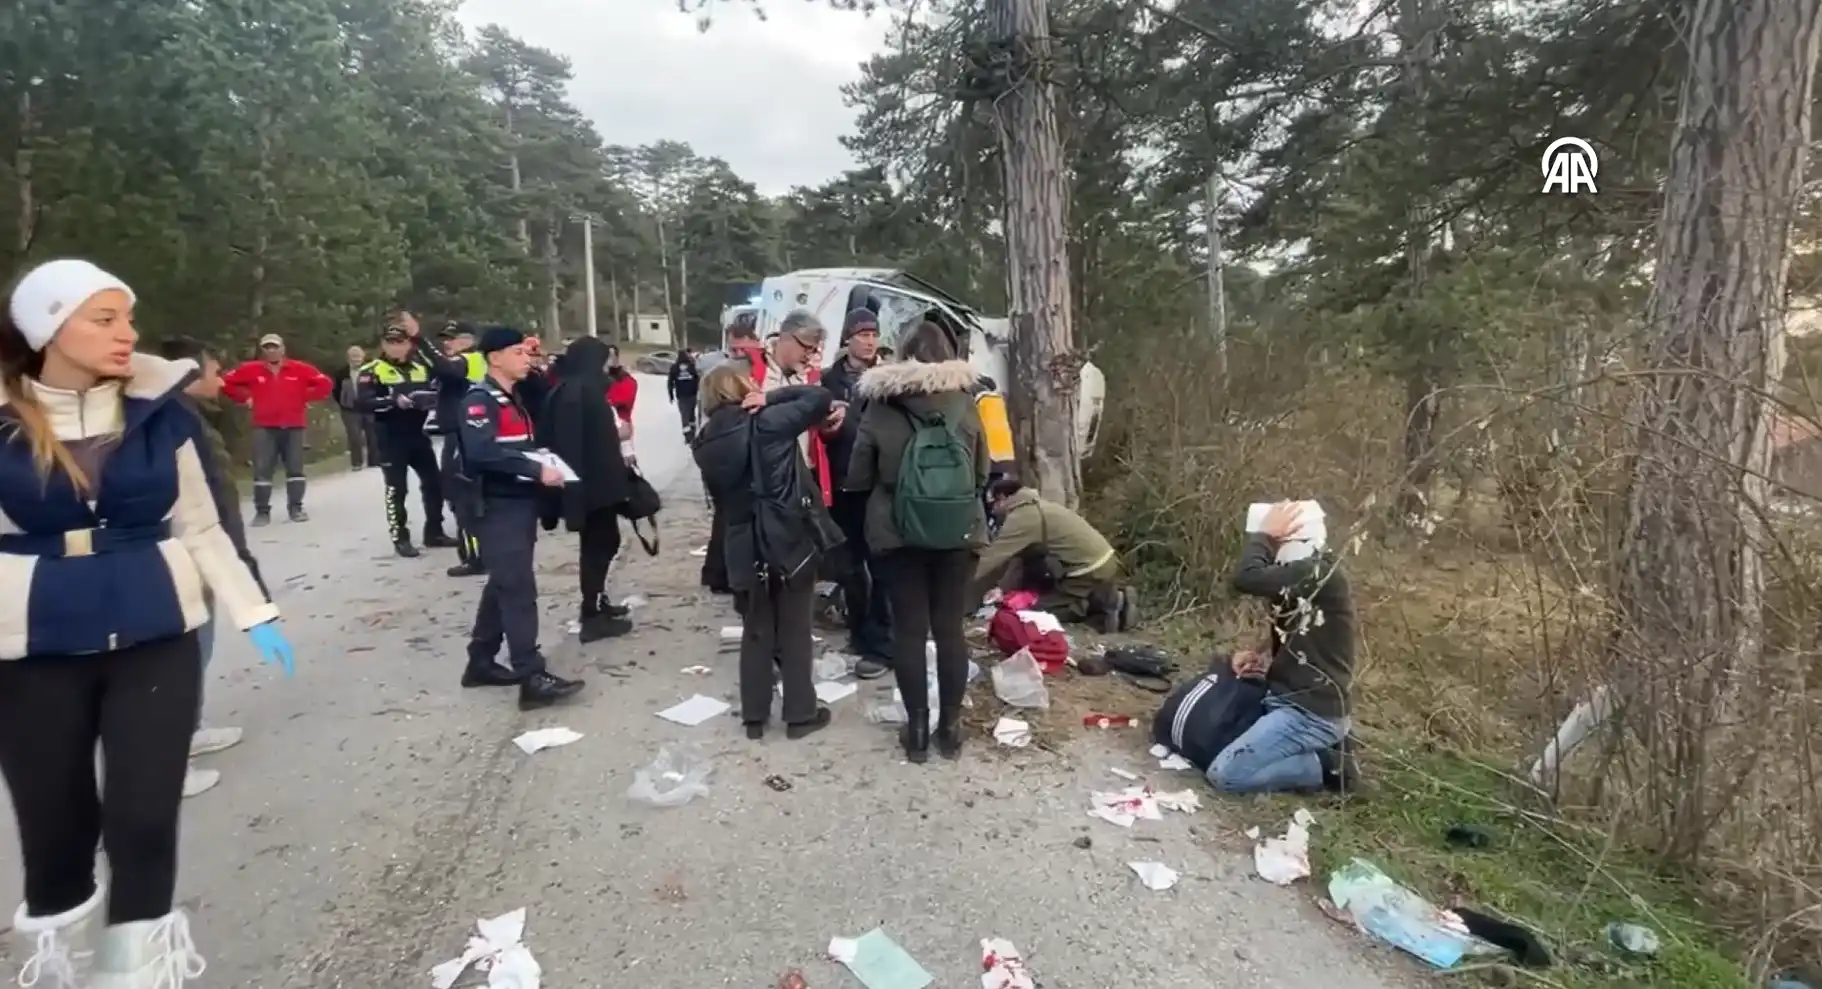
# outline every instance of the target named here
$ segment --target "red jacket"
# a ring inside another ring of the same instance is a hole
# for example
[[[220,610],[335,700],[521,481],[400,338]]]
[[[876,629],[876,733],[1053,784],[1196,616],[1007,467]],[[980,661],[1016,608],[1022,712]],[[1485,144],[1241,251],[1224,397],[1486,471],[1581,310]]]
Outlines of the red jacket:
[[[625,376],[617,378],[610,377],[610,383],[607,393],[607,402],[626,423],[633,422],[633,415],[638,385],[636,378],[629,372]]]
[[[820,430],[809,433],[809,449],[811,465],[816,476],[824,506],[828,507],[833,505],[830,463]],[[741,355],[748,359],[756,382],[763,388],[769,359],[763,348],[755,347],[739,348],[747,352]],[[821,367],[812,367],[805,370],[803,377],[805,383],[811,385],[820,384]]]
[[[253,426],[263,428],[303,428],[306,424],[307,403],[328,399],[334,384],[329,377],[308,363],[286,358],[275,370],[263,360],[247,361],[222,377],[222,394],[233,402],[250,406]]]

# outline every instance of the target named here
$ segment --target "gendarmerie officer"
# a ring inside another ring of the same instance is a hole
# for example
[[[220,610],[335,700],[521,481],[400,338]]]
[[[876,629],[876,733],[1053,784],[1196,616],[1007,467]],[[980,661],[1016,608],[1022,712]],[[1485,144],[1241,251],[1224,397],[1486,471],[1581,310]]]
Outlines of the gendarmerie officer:
[[[374,414],[382,460],[388,525],[396,553],[404,557],[418,557],[419,551],[412,544],[406,503],[411,472],[416,472],[426,515],[423,545],[430,548],[454,546],[442,526],[443,489],[435,453],[423,429],[433,391],[431,366],[416,355],[408,332],[395,324],[382,332],[382,356],[362,366],[358,380],[361,406]]]
[[[487,562],[487,576],[468,647],[468,663],[462,679],[463,687],[519,685],[521,710],[544,706],[573,695],[583,687],[582,681],[562,679],[548,672],[538,645],[539,613],[534,564],[541,487],[561,487],[564,477],[556,470],[527,456],[535,448],[531,416],[512,392],[531,370],[522,333],[505,327],[492,327],[482,334],[479,348],[488,373],[467,391],[456,426],[461,472],[475,484],[479,496],[475,521],[476,533]],[[502,642],[507,646],[510,672],[496,662]]]

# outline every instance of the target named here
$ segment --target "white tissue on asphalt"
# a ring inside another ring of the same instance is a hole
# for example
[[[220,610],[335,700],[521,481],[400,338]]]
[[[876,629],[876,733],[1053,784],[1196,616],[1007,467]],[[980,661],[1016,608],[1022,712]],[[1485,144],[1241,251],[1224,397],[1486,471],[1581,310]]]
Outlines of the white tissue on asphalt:
[[[532,954],[522,943],[527,913],[524,907],[494,918],[475,921],[478,934],[470,936],[462,955],[433,967],[431,974],[432,989],[450,989],[470,967],[487,972],[489,989],[540,989],[542,971]]]
[[[550,727],[530,730],[513,739],[515,745],[528,755],[545,749],[566,745],[581,739],[583,735],[565,727]]]
[[[1308,809],[1298,808],[1282,837],[1267,838],[1254,847],[1255,870],[1260,877],[1276,885],[1285,886],[1312,874],[1309,859],[1309,829],[1316,821]]]
[[[1147,888],[1154,891],[1162,891],[1170,889],[1178,882],[1179,873],[1162,862],[1133,862],[1127,863]]]

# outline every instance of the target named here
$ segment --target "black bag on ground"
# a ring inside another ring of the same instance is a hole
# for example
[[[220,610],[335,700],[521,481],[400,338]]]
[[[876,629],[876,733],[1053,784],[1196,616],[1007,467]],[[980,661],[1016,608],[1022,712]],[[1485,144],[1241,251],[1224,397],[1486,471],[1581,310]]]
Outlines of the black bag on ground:
[[[1219,753],[1253,726],[1261,718],[1268,689],[1263,678],[1239,678],[1227,669],[1218,669],[1174,688],[1154,717],[1152,735],[1155,743],[1167,746],[1185,757],[1199,770],[1206,771]]]

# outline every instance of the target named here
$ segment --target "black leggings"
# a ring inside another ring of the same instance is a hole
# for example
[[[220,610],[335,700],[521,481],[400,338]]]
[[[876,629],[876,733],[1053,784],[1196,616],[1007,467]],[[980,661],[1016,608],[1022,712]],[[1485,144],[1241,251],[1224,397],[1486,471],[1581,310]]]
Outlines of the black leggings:
[[[33,917],[53,916],[81,905],[95,892],[95,852],[98,842],[106,849],[113,885],[107,916],[110,925],[155,919],[171,912],[176,881],[180,806],[192,731],[200,698],[201,649],[194,632],[95,656],[36,657],[0,662],[0,762],[17,820],[24,866],[26,910]],[[99,741],[107,782],[97,785],[95,753]]]
[[[608,572],[621,546],[620,517],[610,509],[598,509],[587,514],[580,536],[579,582],[584,609],[605,603],[605,591]]]
[[[935,642],[940,708],[960,708],[965,693],[969,652],[963,626],[967,608],[967,592],[974,575],[976,555],[968,550],[899,549],[883,556],[881,567],[892,615],[893,657],[897,684],[907,710],[926,710],[929,689],[925,641]]]

